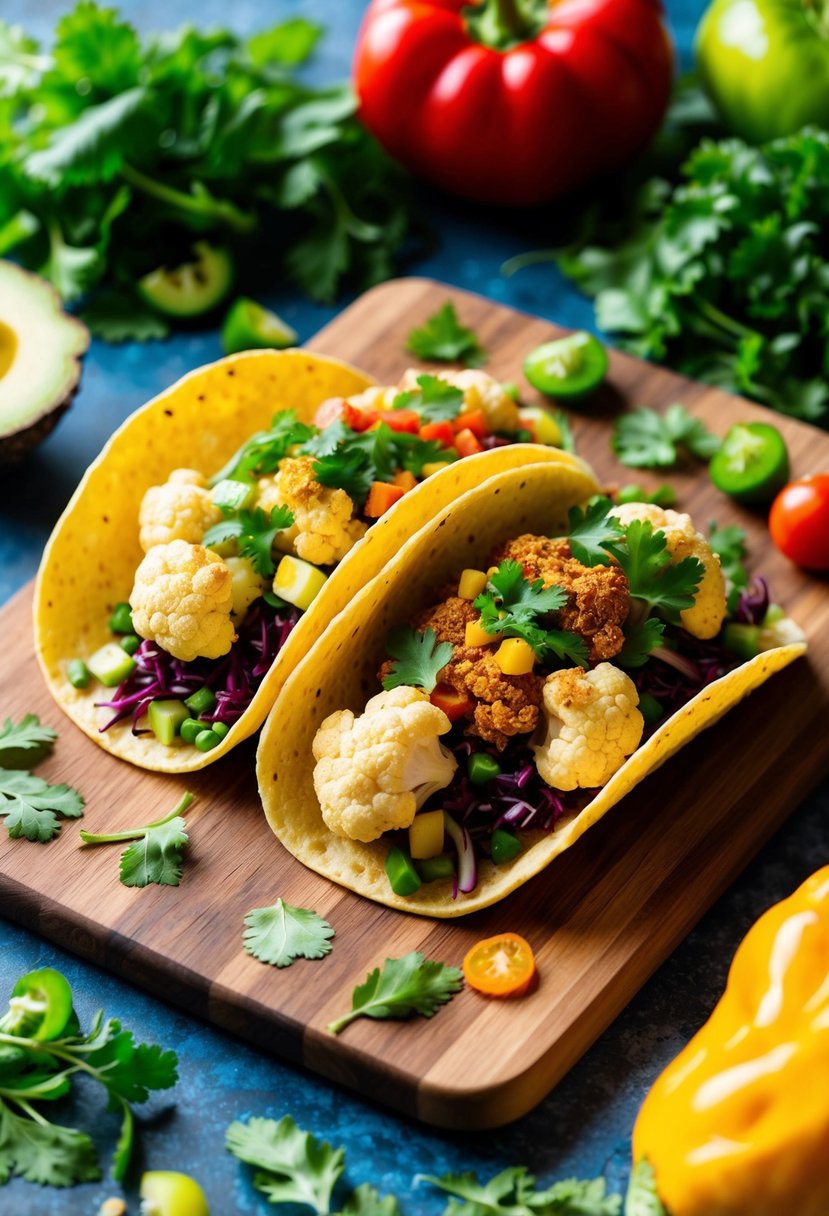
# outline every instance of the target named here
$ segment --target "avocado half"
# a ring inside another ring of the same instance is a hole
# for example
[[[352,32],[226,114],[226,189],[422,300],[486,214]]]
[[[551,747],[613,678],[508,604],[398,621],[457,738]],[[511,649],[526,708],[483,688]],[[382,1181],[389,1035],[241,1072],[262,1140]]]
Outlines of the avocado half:
[[[81,322],[64,311],[58,293],[48,282],[8,261],[0,261],[0,462],[16,461],[49,434],[74,396],[81,374],[81,360],[89,345],[89,332]]]

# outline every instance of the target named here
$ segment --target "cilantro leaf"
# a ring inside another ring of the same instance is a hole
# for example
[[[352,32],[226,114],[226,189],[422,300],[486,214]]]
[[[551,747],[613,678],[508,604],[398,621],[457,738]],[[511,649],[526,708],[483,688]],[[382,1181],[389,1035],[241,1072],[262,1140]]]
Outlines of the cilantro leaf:
[[[488,1183],[480,1183],[474,1173],[448,1174],[441,1177],[426,1175],[420,1178],[463,1202],[450,1204],[447,1212],[455,1216],[496,1216],[500,1213],[525,1216],[537,1213],[542,1216],[619,1216],[621,1209],[621,1196],[607,1195],[605,1180],[601,1178],[585,1181],[574,1179],[563,1180],[542,1191],[536,1190],[536,1180],[525,1167],[510,1167],[492,1177]]]
[[[272,552],[277,534],[291,526],[294,521],[293,513],[285,505],[272,508],[268,513],[259,507],[241,510],[208,529],[201,542],[206,548],[220,545],[231,539],[237,540],[240,555],[251,559],[257,572],[264,578],[272,576],[276,570]]]
[[[86,1133],[47,1122],[41,1123],[15,1113],[6,1100],[0,1098],[0,1183],[5,1182],[15,1174],[32,1183],[57,1187],[68,1187],[78,1183],[97,1181],[102,1176],[93,1142]]]
[[[326,1142],[318,1140],[308,1132],[301,1130],[289,1115],[278,1121],[253,1117],[246,1123],[235,1121],[228,1128],[226,1134],[226,1148],[239,1160],[257,1168],[253,1185],[273,1203],[294,1203],[310,1207],[321,1216],[327,1216],[331,1209],[331,1199],[334,1188],[345,1168],[345,1154],[342,1148],[334,1149]]]
[[[424,464],[439,462],[453,462],[457,457],[454,451],[445,447],[437,440],[424,440],[419,436],[403,432],[394,434],[393,448],[397,462],[401,469],[411,472],[416,478],[422,479]]]
[[[623,504],[636,502],[653,504],[665,508],[674,508],[678,501],[676,492],[673,487],[667,484],[661,485],[652,491],[647,491],[639,483],[628,483],[618,489],[615,495],[615,499],[618,504]]]
[[[83,815],[84,799],[79,792],[65,784],[51,786],[46,781],[27,772],[0,770],[0,817],[4,817],[9,836],[13,839],[24,838],[33,842],[47,843],[59,832],[61,826],[58,817],[77,818]]]
[[[275,471],[292,446],[306,443],[319,433],[317,428],[298,421],[296,410],[283,410],[274,415],[270,430],[258,432],[249,438],[222,468],[210,480],[211,487],[226,479],[250,481]]]
[[[80,317],[94,336],[112,344],[117,344],[130,341],[142,342],[165,339],[169,334],[171,328],[166,321],[142,302],[135,293],[125,290],[109,290],[98,293],[80,310]]]
[[[657,1193],[654,1172],[647,1160],[642,1159],[634,1167],[631,1174],[625,1202],[625,1216],[669,1216]]]
[[[652,651],[662,644],[665,625],[655,617],[649,617],[632,624],[628,621],[624,627],[624,645],[616,660],[621,667],[633,668],[643,666]]]
[[[715,521],[709,521],[709,543],[711,548],[720,558],[722,571],[728,585],[728,607],[731,612],[736,607],[741,591],[748,586],[749,578],[745,565],[747,555],[745,530],[736,525],[726,525],[719,527]]]
[[[438,362],[458,362],[468,366],[479,366],[486,361],[486,354],[473,330],[460,324],[454,304],[447,300],[438,311],[429,317],[422,327],[415,328],[408,335],[406,348],[420,359]]]
[[[47,146],[32,153],[28,159],[26,169],[31,177],[53,188],[60,184],[76,186],[109,182],[123,166],[126,150],[135,139],[139,127],[137,117],[142,108],[146,111],[147,91],[139,85],[86,109],[71,123],[55,132]],[[146,112],[142,117],[142,126],[147,120]]]
[[[622,463],[631,467],[648,467],[671,468],[677,463],[682,447],[701,459],[708,460],[719,448],[720,440],[710,432],[700,420],[693,417],[679,404],[673,404],[663,414],[644,408],[623,414],[615,420],[612,438],[613,449]]]
[[[545,628],[541,619],[562,608],[567,602],[567,592],[555,585],[545,588],[541,578],[531,583],[526,577],[519,562],[508,560],[501,564],[496,572],[489,578],[486,590],[474,600],[474,605],[481,614],[481,625],[485,631],[495,636],[518,637],[526,641],[540,658],[556,658],[563,662],[587,666],[587,645],[581,637],[572,632]]]
[[[344,448],[334,454],[319,458],[314,467],[314,474],[318,482],[323,485],[344,490],[355,503],[362,504],[367,497],[375,477],[373,468],[365,452],[354,448]]]
[[[246,928],[243,938],[244,950],[260,961],[280,968],[288,966],[298,958],[319,959],[330,953],[334,931],[329,923],[312,910],[289,905],[280,897],[273,906],[253,909],[244,918]]]
[[[623,530],[620,521],[610,513],[612,506],[610,499],[605,497],[597,497],[583,510],[578,507],[571,508],[569,512],[569,530],[568,541],[573,556],[586,566],[608,565],[607,543],[618,539]]]
[[[449,642],[438,643],[436,633],[431,628],[420,632],[405,626],[398,626],[391,630],[387,644],[387,652],[394,661],[389,672],[382,680],[383,688],[388,691],[400,686],[411,686],[429,693],[436,687],[440,670],[452,659],[453,647]]]
[[[425,373],[417,376],[417,389],[401,392],[394,398],[393,408],[398,409],[403,408],[415,410],[424,421],[433,422],[455,419],[461,412],[464,400],[463,390],[434,375]]]
[[[659,611],[670,621],[677,622],[680,611],[692,606],[697,588],[704,574],[704,566],[697,558],[687,557],[674,564],[667,550],[667,539],[662,531],[655,531],[649,521],[633,519],[625,530],[624,544],[607,545],[608,550],[614,555],[627,576],[631,596],[642,600]]]
[[[182,814],[194,801],[194,795],[187,791],[170,814],[146,826],[113,833],[90,833],[81,829],[80,837],[84,844],[95,845],[127,841],[131,842],[121,855],[119,873],[121,882],[126,886],[142,888],[150,884],[178,886],[181,880],[182,866],[182,853],[189,840]]]
[[[58,733],[50,727],[42,725],[35,714],[26,714],[16,726],[10,718],[6,718],[0,730],[0,764],[7,769],[13,769],[34,767],[51,751]]]
[[[396,1197],[391,1195],[381,1196],[377,1190],[369,1184],[365,1183],[360,1185],[349,1195],[338,1216],[400,1216],[400,1208]]]
[[[378,968],[371,972],[364,983],[356,987],[353,993],[351,1011],[329,1024],[328,1030],[337,1035],[351,1022],[363,1016],[375,1019],[404,1019],[417,1014],[429,1018],[462,987],[462,974],[459,969],[439,962],[425,960],[421,953],[414,951],[398,959],[387,959],[382,969]]]

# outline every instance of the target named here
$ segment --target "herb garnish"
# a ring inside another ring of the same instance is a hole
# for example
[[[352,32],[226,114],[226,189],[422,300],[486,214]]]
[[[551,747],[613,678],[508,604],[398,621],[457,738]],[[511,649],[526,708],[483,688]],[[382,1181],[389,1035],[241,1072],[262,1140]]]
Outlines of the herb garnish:
[[[486,632],[496,636],[521,638],[529,644],[541,659],[552,657],[587,667],[587,645],[580,636],[570,631],[552,630],[544,627],[543,618],[563,607],[567,601],[567,592],[556,586],[545,587],[542,579],[531,582],[525,577],[522,566],[516,561],[508,560],[501,563],[496,572],[489,577],[486,590],[475,599],[474,606],[481,614],[481,625]]]
[[[420,359],[438,362],[457,362],[469,366],[479,366],[486,361],[486,353],[473,330],[460,324],[454,305],[451,301],[446,301],[438,311],[429,317],[423,326],[412,330],[408,336],[406,348]]]
[[[389,672],[382,680],[382,686],[387,691],[400,686],[412,686],[428,693],[432,692],[438,682],[438,673],[452,659],[453,647],[449,642],[438,643],[434,630],[429,629],[419,632],[407,626],[398,626],[390,631],[386,650],[394,661]]]
[[[25,715],[18,724],[14,724],[10,718],[6,718],[0,730],[0,765],[7,769],[25,768],[34,767],[50,753],[58,734],[53,728],[42,725],[38,716],[30,713]]]
[[[693,417],[679,404],[672,404],[663,414],[644,408],[620,415],[614,423],[612,446],[620,461],[630,467],[641,468],[648,467],[671,468],[675,466],[683,448],[702,460],[709,460],[720,447],[721,441],[706,428],[702,421]]]
[[[748,586],[749,578],[745,565],[747,555],[745,530],[736,525],[724,525],[720,527],[713,521],[709,521],[709,546],[719,556],[723,573],[729,586],[728,595],[728,610],[734,612],[742,590]]]
[[[605,547],[617,560],[627,576],[631,596],[640,599],[671,621],[677,622],[680,611],[692,606],[697,588],[705,572],[703,564],[695,557],[687,557],[678,562],[673,562],[667,549],[667,538],[661,530],[654,531],[652,524],[647,520],[633,519],[625,530],[624,544],[610,543]]]
[[[201,543],[206,547],[220,545],[230,539],[236,539],[240,555],[251,559],[258,574],[265,578],[271,577],[276,570],[272,555],[273,546],[278,533],[290,528],[294,521],[294,515],[287,506],[273,507],[269,513],[259,507],[228,513],[228,518],[212,526],[204,535]]]
[[[415,410],[426,422],[454,420],[462,410],[464,399],[464,391],[437,376],[425,373],[417,376],[418,388],[401,392],[394,398],[393,408],[398,409],[403,408]]]
[[[332,949],[330,940],[335,934],[330,924],[312,910],[290,905],[279,897],[274,905],[252,909],[245,917],[244,950],[260,961],[280,968],[288,966],[298,958],[314,960],[324,958]]]
[[[22,837],[33,842],[46,843],[56,836],[61,827],[58,817],[69,818],[82,817],[85,800],[79,792],[66,784],[52,785],[28,772],[0,770],[0,818],[3,818],[10,838],[15,839]]]
[[[361,1017],[376,1019],[404,1019],[417,1014],[429,1018],[462,987],[462,974],[459,969],[439,962],[425,960],[421,953],[414,951],[398,959],[387,959],[382,969],[377,968],[370,973],[365,982],[354,989],[351,1011],[330,1023],[327,1030],[337,1035],[353,1021]]]
[[[295,411],[286,409],[274,414],[270,430],[258,432],[246,440],[221,470],[212,477],[210,484],[214,486],[226,479],[251,482],[257,478],[276,471],[281,461],[294,445],[306,443],[319,433],[316,427],[300,422]]]
[[[605,1180],[601,1177],[588,1181],[569,1179],[558,1182],[543,1190],[536,1190],[536,1180],[525,1167],[510,1167],[492,1177],[488,1183],[480,1183],[474,1173],[450,1174],[439,1177],[421,1174],[420,1179],[454,1196],[447,1210],[454,1216],[508,1216],[530,1216],[534,1213],[543,1216],[617,1216],[621,1211],[621,1197],[615,1194],[607,1195]]]
[[[182,814],[194,801],[195,796],[187,791],[173,810],[163,818],[144,827],[106,834],[94,834],[81,830],[80,836],[84,844],[94,845],[127,841],[133,841],[122,854],[120,861],[120,880],[125,886],[143,888],[150,884],[179,886],[182,872],[182,853],[189,840]]]

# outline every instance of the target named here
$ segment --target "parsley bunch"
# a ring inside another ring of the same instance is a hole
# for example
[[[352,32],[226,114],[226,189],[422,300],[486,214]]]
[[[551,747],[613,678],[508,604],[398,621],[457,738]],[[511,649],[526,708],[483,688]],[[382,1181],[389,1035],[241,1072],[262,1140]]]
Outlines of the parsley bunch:
[[[0,257],[10,252],[52,281],[65,300],[73,300],[102,282],[115,289],[90,318],[101,336],[142,338],[164,334],[163,324],[143,308],[132,289],[137,278],[161,264],[178,265],[188,257],[193,239],[206,235],[268,270],[272,279],[283,271],[314,299],[332,300],[343,278],[365,287],[391,275],[394,255],[412,225],[405,175],[356,120],[357,100],[347,85],[314,88],[300,81],[295,70],[311,55],[323,29],[297,16],[244,40],[226,29],[199,30],[191,26],[142,38],[114,9],[81,0],[58,21],[52,46],[46,52],[21,29],[0,21],[0,60],[3,66],[0,154]]]
[[[605,243],[571,247],[558,258],[559,265],[595,302],[597,322],[601,329],[621,336],[623,347],[640,356],[666,362],[682,373],[748,396],[796,418],[827,424],[829,400],[829,333],[825,321],[829,308],[829,132],[810,128],[758,148],[736,139],[701,141],[683,164],[676,182],[657,177],[645,182],[631,205],[624,236],[612,230],[592,234]]]

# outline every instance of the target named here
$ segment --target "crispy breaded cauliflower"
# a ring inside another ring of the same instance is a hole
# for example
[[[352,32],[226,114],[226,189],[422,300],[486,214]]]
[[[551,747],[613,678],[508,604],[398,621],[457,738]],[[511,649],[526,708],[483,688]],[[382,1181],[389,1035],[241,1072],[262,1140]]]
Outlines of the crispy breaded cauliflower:
[[[482,370],[467,368],[459,371],[451,370],[436,372],[438,378],[464,391],[464,412],[480,409],[483,413],[490,431],[512,433],[521,428],[517,404],[504,389],[501,383]],[[406,370],[399,384],[400,392],[417,388],[417,377],[424,373],[412,368]]]
[[[672,562],[677,563],[687,557],[696,557],[704,566],[705,572],[697,590],[693,606],[680,612],[681,623],[687,632],[700,639],[709,639],[718,635],[727,611],[725,581],[721,570],[719,556],[714,553],[706,539],[695,527],[689,515],[646,503],[629,503],[614,506],[611,511],[625,527],[635,519],[650,521],[654,529],[665,532],[667,546]]]
[[[277,475],[260,479],[257,504],[268,512],[277,505],[286,505],[294,514],[294,525],[276,538],[279,549],[289,545],[296,556],[317,565],[331,565],[342,559],[365,534],[368,525],[353,517],[355,503],[343,489],[322,486],[314,476],[314,459],[309,456],[282,459]]]
[[[314,737],[313,752],[316,762],[313,779],[324,822],[335,835],[368,843],[388,830],[410,827],[419,808],[433,792],[448,785],[458,765],[451,753],[438,742],[439,737],[450,730],[450,720],[442,710],[431,704],[427,693],[405,685],[370,698],[363,713],[357,717],[349,710],[336,711],[325,719]]]
[[[146,555],[136,570],[134,587],[130,596],[133,623],[136,633],[155,642],[172,656],[189,662],[197,657],[216,658],[228,653],[235,638],[235,629],[230,615],[233,601],[232,574],[225,562],[209,549],[178,539],[167,544],[154,546]]]
[[[563,791],[604,786],[638,745],[643,732],[644,720],[638,708],[638,693],[632,681],[624,672],[607,662],[603,662],[587,673],[579,667],[556,671],[546,678],[543,690],[544,709],[547,719],[547,732],[543,743],[533,745],[537,769],[543,780],[552,787]]]
[[[139,511],[139,541],[145,553],[155,546],[169,543],[174,540],[182,540],[194,544],[199,543],[207,530],[222,518],[220,510],[213,502],[203,475],[197,470],[182,468],[172,471],[164,485],[151,487],[145,492]]]

